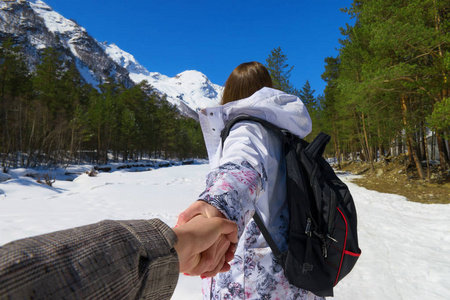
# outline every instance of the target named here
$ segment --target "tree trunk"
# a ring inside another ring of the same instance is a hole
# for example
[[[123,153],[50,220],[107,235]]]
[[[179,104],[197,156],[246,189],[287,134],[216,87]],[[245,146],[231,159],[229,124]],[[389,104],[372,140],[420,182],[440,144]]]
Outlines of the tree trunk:
[[[337,165],[338,169],[341,169],[340,158],[340,153],[338,131],[336,128],[337,127],[333,127],[335,128],[334,133],[335,131],[334,142],[335,154],[337,161]]]
[[[381,132],[379,124],[377,124],[378,142],[378,147],[379,157],[381,161],[385,156],[385,154],[384,147],[382,141]]]
[[[407,113],[407,108],[405,98],[406,98],[403,94],[401,98],[402,100],[402,107],[404,126],[405,124],[406,135],[408,147],[408,151],[411,158],[412,155],[414,161],[416,165],[417,170],[419,174],[420,179],[424,179],[425,178],[423,170],[420,159],[419,158],[416,151],[415,152],[414,142],[411,136],[408,131],[407,126],[407,121],[406,117]]]
[[[426,152],[426,135],[425,130],[423,124],[423,122],[420,123],[422,123],[421,125],[419,137],[420,145],[420,154],[419,156],[421,160],[426,160],[427,155]]]
[[[101,139],[100,135],[101,131],[100,127],[101,127],[99,122],[98,126],[97,131],[98,129],[97,134],[98,134],[97,153],[97,164],[100,164],[101,156]]]
[[[370,163],[371,171],[374,172],[373,158],[372,149],[369,145],[367,134],[367,132],[365,124],[365,118],[364,113],[362,113],[363,131],[364,132],[365,144],[366,146],[369,163]]]
[[[449,163],[447,150],[445,146],[445,144],[439,132],[436,132],[436,137],[439,150],[439,154],[441,170],[444,171],[448,169],[449,167]]]
[[[438,145],[440,162],[442,171],[446,170],[450,167],[449,160],[449,155],[445,146],[445,144],[439,132],[436,132],[436,137]],[[436,0],[433,1],[433,2],[435,9],[435,29],[436,31],[440,31],[441,27],[441,20],[436,4]],[[444,88],[442,91],[442,99],[448,97],[449,92],[448,88]],[[443,57],[445,55],[440,44],[438,47],[439,56]],[[444,83],[447,83],[447,73],[443,70]]]
[[[361,160],[366,160],[365,158],[367,155],[366,151],[365,150],[364,144],[361,137],[362,136],[358,124],[359,123],[356,115],[356,111],[354,109],[354,116],[358,138],[360,145],[361,149],[360,154]],[[363,158],[364,156],[364,159]]]
[[[431,178],[430,161],[428,153],[428,144],[427,140],[426,131],[424,123],[422,123],[423,139],[423,143],[424,151],[427,167],[427,178],[429,182]]]
[[[27,163],[27,167],[29,167],[33,159],[34,149],[35,149],[32,144],[32,143],[34,136],[35,126],[36,122],[36,118],[37,117],[33,118],[32,126],[30,135],[29,137],[27,153],[28,155]]]
[[[420,158],[418,157],[417,152],[413,144],[411,145],[412,151],[412,153],[420,179],[422,180],[426,179],[425,178],[424,172],[422,167]],[[413,143],[414,142],[411,137],[410,135],[409,137],[410,143]]]
[[[413,161],[412,150],[412,146],[408,137],[409,134],[408,133],[407,125],[408,125],[406,117],[407,115],[407,108],[406,104],[405,97],[404,95],[401,96],[402,106],[402,111],[403,121],[405,133],[405,137],[408,155],[409,157],[409,161],[411,162]]]

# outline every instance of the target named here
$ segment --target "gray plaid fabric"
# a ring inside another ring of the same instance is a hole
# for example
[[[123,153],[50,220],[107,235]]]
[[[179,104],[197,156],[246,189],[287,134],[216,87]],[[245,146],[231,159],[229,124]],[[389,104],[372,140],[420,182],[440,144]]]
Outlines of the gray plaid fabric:
[[[170,299],[178,279],[179,266],[178,257],[173,247],[177,240],[176,235],[166,224],[157,219],[147,220],[116,221],[107,220],[94,224],[15,241],[0,247],[0,299],[162,299]]]

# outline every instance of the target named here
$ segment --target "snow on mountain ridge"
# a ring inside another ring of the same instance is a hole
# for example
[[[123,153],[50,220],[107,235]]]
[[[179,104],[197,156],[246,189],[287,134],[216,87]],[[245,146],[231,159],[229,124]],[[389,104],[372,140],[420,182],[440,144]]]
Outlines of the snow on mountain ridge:
[[[30,71],[34,71],[39,63],[46,48],[57,48],[61,54],[61,59],[75,63],[85,81],[96,86],[108,77],[112,77],[126,87],[130,87],[134,84],[128,75],[128,71],[108,57],[96,40],[91,37],[84,28],[78,25],[75,21],[67,19],[55,11],[51,7],[41,0],[12,0],[8,1],[0,1],[0,42],[10,38],[16,43],[21,45]]]
[[[29,0],[28,2],[32,8],[38,15],[42,17],[49,31],[56,33],[56,32],[63,33],[69,33],[73,32],[75,33],[80,31],[83,32],[87,32],[84,28],[80,26],[73,21],[65,18],[61,15],[55,11],[49,6],[41,0]]]
[[[149,72],[135,60],[134,56],[120,49],[117,45],[113,43],[108,45],[107,41],[99,44],[105,51],[109,57],[129,71],[131,73],[138,73],[143,74],[147,76],[151,74]]]
[[[102,43],[101,45],[107,54],[117,63],[128,70],[131,79],[137,84],[145,80],[156,89],[163,94],[167,94],[167,100],[173,104],[179,106],[183,103],[196,112],[203,108],[216,105],[219,103],[222,93],[222,87],[213,83],[201,72],[193,70],[188,70],[178,74],[172,78],[157,72],[150,72],[144,67],[137,62],[133,55],[120,49],[117,45],[113,44]]]
[[[180,108],[181,101],[191,109],[196,112],[205,107],[218,104],[221,95],[222,87],[218,85],[211,83],[205,75],[197,71],[185,71],[172,78],[156,72],[150,72],[143,66],[139,64],[133,55],[120,49],[117,45],[113,43],[109,44],[96,41],[99,45],[111,59],[128,71],[130,79],[136,84],[145,80],[161,93],[167,95],[167,100]],[[43,18],[46,25],[51,32],[58,33],[65,36],[66,42],[74,55],[79,58],[78,51],[72,44],[77,38],[82,36],[87,33],[85,29],[74,22],[65,18],[50,7],[41,0],[29,0],[31,7]],[[92,82],[92,78],[88,81]]]
[[[0,1],[0,43],[4,38],[11,37],[23,46],[29,68],[33,70],[40,61],[44,49],[52,47],[62,50],[62,59],[74,62],[85,81],[96,87],[111,77],[128,88],[145,80],[154,87],[157,93],[167,95],[167,100],[178,107],[182,114],[194,118],[198,118],[196,111],[207,106],[216,105],[219,101],[222,87],[211,83],[207,77],[198,71],[185,71],[172,78],[157,72],[150,72],[143,66],[137,62],[133,55],[124,51],[114,44],[101,43],[89,35],[85,28],[78,25],[75,21],[66,18],[54,10],[42,0],[12,0],[8,1]]]

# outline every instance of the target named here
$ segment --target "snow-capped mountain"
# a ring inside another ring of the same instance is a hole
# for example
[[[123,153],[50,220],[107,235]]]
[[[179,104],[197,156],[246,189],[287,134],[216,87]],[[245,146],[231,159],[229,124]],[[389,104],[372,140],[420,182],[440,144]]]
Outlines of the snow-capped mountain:
[[[113,77],[117,81],[128,87],[145,80],[155,88],[159,93],[167,95],[167,100],[178,107],[183,114],[196,118],[196,111],[203,107],[216,105],[219,101],[222,90],[220,86],[211,83],[205,75],[197,71],[185,71],[172,78],[156,72],[150,72],[136,61],[132,55],[122,50],[114,44],[100,43],[88,34],[86,30],[74,21],[63,17],[44,2],[40,0],[0,0],[0,42],[11,37],[15,42],[22,45],[31,71],[39,62],[40,56],[45,48],[52,47],[62,51],[65,60],[73,61],[86,82],[96,86],[100,84],[109,77]]]
[[[172,103],[182,108],[186,105],[193,110],[197,112],[202,108],[218,104],[220,100],[222,92],[222,87],[212,83],[203,73],[193,70],[189,70],[178,74],[174,77],[169,77],[157,72],[150,72],[144,67],[138,63],[132,55],[120,49],[117,45],[102,43],[103,48],[108,55],[117,63],[129,71],[129,75],[133,82],[139,83],[145,80],[160,92],[167,95],[167,99]]]
[[[23,47],[31,71],[39,62],[40,56],[45,48],[51,47],[63,51],[63,60],[73,61],[87,83],[98,85],[100,82],[108,77],[113,77],[116,81],[121,83],[128,87],[134,85],[126,70],[107,56],[102,47],[81,27],[74,21],[65,18],[51,9],[50,7],[40,0],[2,0],[0,3],[0,41],[11,37],[15,42]]]

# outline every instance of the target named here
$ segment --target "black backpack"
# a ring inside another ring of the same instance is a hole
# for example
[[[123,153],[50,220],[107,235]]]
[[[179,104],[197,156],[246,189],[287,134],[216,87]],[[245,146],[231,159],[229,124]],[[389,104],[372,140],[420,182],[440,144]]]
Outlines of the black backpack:
[[[287,199],[290,217],[288,240],[288,251],[281,253],[257,213],[253,217],[276,258],[284,270],[285,275],[291,284],[314,293],[318,296],[333,296],[333,287],[345,276],[351,271],[361,253],[358,245],[357,230],[357,217],[354,202],[348,188],[336,175],[331,167],[322,156],[331,136],[321,132],[311,144],[265,120],[246,115],[240,115],[227,122],[221,133],[222,145],[234,124],[241,121],[251,121],[259,123],[267,129],[278,134],[281,138],[286,160],[286,179]]]

